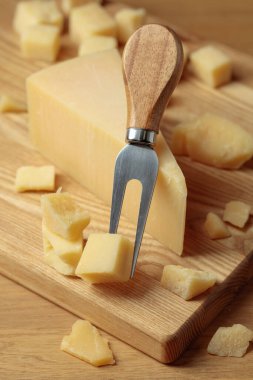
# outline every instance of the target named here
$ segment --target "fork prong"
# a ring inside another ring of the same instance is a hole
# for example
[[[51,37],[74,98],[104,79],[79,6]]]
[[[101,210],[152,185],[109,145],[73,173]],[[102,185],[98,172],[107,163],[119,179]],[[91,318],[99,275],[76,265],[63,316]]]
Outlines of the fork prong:
[[[131,278],[133,278],[137,261],[139,252],[146,223],[149,210],[156,181],[156,177],[151,176],[149,179],[149,187],[145,182],[147,181],[142,181],[142,190],[140,207],[139,212],[137,228],[135,240],[133,259],[132,263],[131,272]]]

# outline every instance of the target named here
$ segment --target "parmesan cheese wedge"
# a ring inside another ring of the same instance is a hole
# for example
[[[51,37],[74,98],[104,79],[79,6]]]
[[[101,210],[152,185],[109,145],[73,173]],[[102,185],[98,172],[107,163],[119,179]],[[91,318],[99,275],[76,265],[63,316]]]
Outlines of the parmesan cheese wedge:
[[[110,206],[111,203],[113,177],[116,155],[124,147],[127,112],[125,89],[122,72],[122,64],[120,54],[114,49],[74,59],[58,64],[34,74],[28,79],[27,84],[31,139],[40,152],[80,183]],[[175,252],[181,255],[183,248],[187,191],[184,177],[178,165],[161,133],[157,139],[156,149],[159,160],[159,172],[146,227],[146,231],[163,244]],[[138,183],[131,181],[128,186],[127,192],[122,211],[131,221],[136,222],[139,205],[138,195],[139,191]]]
[[[230,223],[235,226],[240,227],[238,228],[243,228],[247,222],[249,218],[251,210],[251,206],[243,202],[239,201],[231,201],[226,204],[223,217],[223,220]]]
[[[210,212],[207,215],[204,225],[204,227],[206,231],[211,239],[220,239],[225,238],[231,236],[231,235],[226,225],[218,215],[214,213]]]

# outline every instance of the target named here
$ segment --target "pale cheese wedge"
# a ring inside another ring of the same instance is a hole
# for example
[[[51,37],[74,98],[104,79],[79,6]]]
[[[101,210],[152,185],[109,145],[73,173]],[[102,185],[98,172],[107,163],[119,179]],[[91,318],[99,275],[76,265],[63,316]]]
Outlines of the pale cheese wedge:
[[[111,349],[109,347],[107,339],[101,336],[97,329],[88,321],[81,320],[77,320],[73,325],[70,335],[64,337],[61,343],[61,350],[62,350],[70,354],[95,366],[101,366],[115,363]]]
[[[17,169],[15,183],[15,188],[17,192],[34,191],[42,191],[40,190],[50,191],[54,190],[55,184],[55,170],[54,166],[50,165],[41,166],[40,167],[34,166],[23,166]]]
[[[220,239],[225,238],[231,236],[231,234],[228,229],[228,228],[221,218],[216,214],[210,211],[207,215],[204,225],[204,228],[211,239]]]
[[[224,214],[223,216],[223,220],[230,223],[235,226],[241,228],[243,228],[247,222],[249,218],[251,210],[251,206],[243,202],[239,201],[229,201],[225,206]]]
[[[146,15],[146,10],[143,8],[137,8],[139,9],[131,8],[126,8],[121,10],[116,13],[115,18],[117,25],[117,35],[119,42],[123,44],[126,43],[130,36],[140,27],[145,23]]]
[[[107,205],[111,205],[113,177],[116,156],[125,144],[125,131],[127,116],[127,111],[125,89],[123,78],[121,57],[115,49],[106,51],[70,60],[43,70],[31,76],[27,81],[27,85],[31,139],[40,152],[89,190],[104,201]],[[156,149],[159,159],[159,172],[146,227],[146,231],[163,244],[175,252],[181,255],[183,248],[187,191],[184,177],[161,133],[157,139]],[[128,186],[126,197],[123,207],[123,214],[135,223],[139,207],[139,188],[135,182],[131,182]]]

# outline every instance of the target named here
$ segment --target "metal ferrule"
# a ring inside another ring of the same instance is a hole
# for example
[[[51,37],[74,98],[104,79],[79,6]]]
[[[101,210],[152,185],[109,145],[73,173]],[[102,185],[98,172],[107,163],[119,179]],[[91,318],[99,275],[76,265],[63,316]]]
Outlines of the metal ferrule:
[[[131,144],[145,145],[153,147],[155,145],[156,137],[157,133],[155,131],[144,129],[132,128],[128,128],[126,134],[126,141]]]

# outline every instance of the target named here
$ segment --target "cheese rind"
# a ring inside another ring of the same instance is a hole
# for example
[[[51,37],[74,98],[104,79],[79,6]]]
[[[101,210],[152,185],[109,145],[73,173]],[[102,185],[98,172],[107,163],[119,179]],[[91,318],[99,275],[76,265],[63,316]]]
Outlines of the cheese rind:
[[[49,242],[52,249],[54,253],[62,259],[66,263],[76,268],[82,254],[83,248],[83,242],[82,233],[77,240],[71,240],[65,239],[58,235],[50,231],[46,225],[44,220],[42,223],[42,235],[44,239]],[[43,248],[46,255],[48,252],[48,248],[47,250],[48,244]]]
[[[208,45],[201,48],[195,51],[190,54],[190,62],[192,71],[203,81],[212,87],[217,87],[230,81],[232,74],[232,62],[230,58],[223,52],[217,48],[213,46]]]
[[[210,212],[207,215],[204,225],[204,227],[206,231],[211,239],[220,239],[225,238],[231,236],[231,234],[228,229],[226,225],[218,215],[214,213]]]
[[[69,193],[52,193],[52,194],[41,195],[41,204],[43,216],[48,229],[62,237],[66,239],[73,240],[79,239],[82,234],[83,229],[88,225],[90,221],[90,217],[88,213],[80,208],[72,198]]]
[[[194,297],[202,293],[214,285],[216,281],[216,277],[214,274],[204,271],[194,270],[196,269],[185,268],[179,265],[166,265],[163,270],[161,281],[161,285],[165,288],[178,295],[184,299],[189,300]]]
[[[118,153],[124,147],[127,112],[125,89],[122,72],[122,64],[120,55],[116,50],[112,49],[106,51],[70,60],[41,71],[31,76],[27,81],[27,85],[31,138],[36,147],[49,159],[107,204],[111,205],[112,188],[115,162]],[[146,231],[163,244],[178,254],[182,254],[184,234],[187,190],[184,177],[176,161],[162,135],[157,136],[156,150],[159,158],[159,166],[158,177],[152,200],[146,227]],[[132,222],[136,223],[139,206],[138,194],[140,194],[137,184],[132,181],[128,184],[127,192],[122,211]]]
[[[249,345],[249,342],[253,340],[253,331],[244,326],[240,324],[235,324],[231,327],[220,327],[216,332],[209,343],[207,349],[208,353],[215,355],[222,356],[242,357],[246,352]]]
[[[123,44],[126,43],[130,36],[140,27],[145,23],[146,15],[146,10],[143,8],[136,9],[132,8],[126,8],[119,11],[115,14],[115,18],[117,25],[117,35],[119,42]]]
[[[172,150],[175,154],[182,155],[188,155],[194,160],[214,167],[228,169],[237,169],[240,167],[253,156],[253,138],[248,132],[235,123],[217,115],[206,113],[195,120],[181,124],[174,128],[172,135]]]
[[[78,54],[79,56],[83,56],[89,54],[95,53],[97,52],[115,48],[117,47],[117,42],[116,38],[112,37],[104,36],[90,36],[92,37],[87,37],[81,44],[79,47]]]
[[[34,25],[24,30],[21,34],[21,41],[20,43],[22,55],[26,58],[46,61],[51,62],[55,61],[59,51],[60,47],[60,40],[59,31],[57,27],[48,25]]]
[[[238,227],[243,228],[247,222],[249,218],[251,210],[251,206],[243,202],[239,201],[231,201],[226,204],[223,217],[223,220],[232,224],[233,225]]]
[[[106,11],[103,7],[96,3],[91,3],[78,7],[72,9],[70,13],[69,25],[70,35],[73,41],[77,43],[82,42],[86,38],[92,35],[100,35],[116,37],[116,22]]]
[[[55,168],[51,164],[50,165],[38,167],[34,166],[23,166],[19,168],[16,173],[15,188],[17,192],[33,191],[39,191],[43,190],[50,191],[54,190],[55,184]]]
[[[13,26],[16,32],[20,34],[24,32],[28,28],[34,25],[43,24],[49,25],[53,25],[58,28],[59,31],[61,31],[63,26],[63,16],[56,5],[55,1],[47,0],[33,0],[31,1],[22,1],[18,2],[15,12]]]
[[[1,95],[0,98],[0,113],[11,112],[26,112],[27,110],[27,106],[21,102],[18,101],[12,97],[7,95]]]
[[[130,277],[133,254],[133,246],[128,239],[118,234],[90,234],[88,240],[84,249],[83,254],[76,269],[76,275],[92,283],[117,282],[124,282],[128,281]]]
[[[90,322],[82,320],[78,320],[72,325],[72,330],[70,335],[64,337],[61,343],[61,350],[62,350],[83,360],[95,366],[99,366],[111,364],[115,363],[112,352],[108,344],[108,340],[101,336],[96,328],[97,327],[92,326]]]

